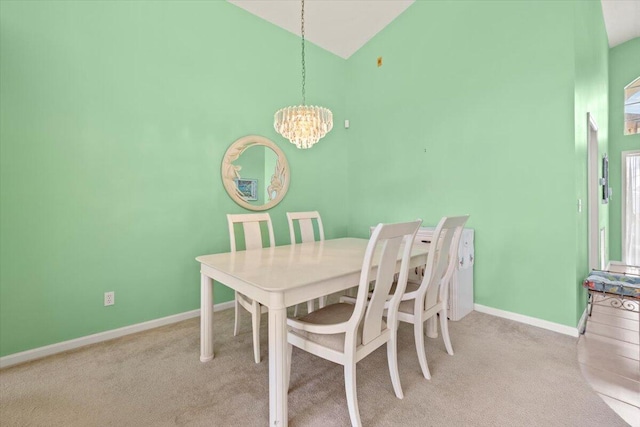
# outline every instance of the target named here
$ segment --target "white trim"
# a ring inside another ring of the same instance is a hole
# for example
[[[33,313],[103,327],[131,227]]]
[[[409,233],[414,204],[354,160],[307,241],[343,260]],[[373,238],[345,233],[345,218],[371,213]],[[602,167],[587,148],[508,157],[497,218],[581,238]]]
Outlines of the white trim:
[[[494,308],[478,304],[474,304],[474,309],[479,312],[516,321],[567,335],[574,337],[578,337],[579,335],[578,328],[564,325],[544,320]]]
[[[599,218],[599,199],[598,192],[600,188],[598,182],[599,178],[598,174],[599,170],[599,155],[598,128],[593,116],[588,111],[587,116],[587,194],[588,238],[588,259],[589,271],[598,267],[597,262],[598,258]]]
[[[607,248],[607,232],[606,227],[601,227],[599,233],[599,269],[605,269],[607,264],[608,253]]]
[[[595,131],[598,132],[598,127],[593,117],[589,111],[587,114],[588,123],[591,128]]]
[[[618,267],[622,266],[626,266],[625,262],[619,261],[610,260],[607,266],[608,271],[613,266],[618,266]]]
[[[178,322],[200,316],[200,309],[194,310],[127,326],[82,337],[13,354],[2,357],[0,357],[0,369],[18,364],[92,344],[109,340],[131,334]],[[234,300],[214,305],[214,312],[220,311],[234,307]]]
[[[640,150],[621,151],[621,187],[620,191],[621,197],[621,257],[623,265],[627,261],[626,252],[627,245],[626,242],[627,235],[626,230],[626,202],[627,196],[626,192],[627,186],[626,177],[627,173],[626,162],[627,157],[640,154]]]
[[[585,307],[585,308],[578,324],[578,328],[577,328],[580,333],[583,334],[586,329],[586,324],[588,315],[587,312],[588,307]]]

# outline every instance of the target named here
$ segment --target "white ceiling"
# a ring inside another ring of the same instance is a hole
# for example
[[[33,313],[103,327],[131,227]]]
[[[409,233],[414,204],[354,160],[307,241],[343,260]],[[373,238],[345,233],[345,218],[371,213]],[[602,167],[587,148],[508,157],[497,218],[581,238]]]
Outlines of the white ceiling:
[[[609,41],[609,46],[612,47],[637,37],[640,37],[640,0],[602,0],[602,8]]]
[[[305,0],[305,37],[311,42],[345,59],[348,58],[411,5],[415,0]],[[229,2],[242,8],[249,12],[291,32],[300,35],[300,23],[301,5],[300,1],[290,0],[228,0]]]
[[[409,7],[416,0],[305,0],[305,36],[311,42],[343,58],[348,58]],[[601,0],[610,48],[636,37],[640,37],[640,0]],[[292,0],[227,0],[231,3],[245,10],[295,34],[300,35],[300,1]]]

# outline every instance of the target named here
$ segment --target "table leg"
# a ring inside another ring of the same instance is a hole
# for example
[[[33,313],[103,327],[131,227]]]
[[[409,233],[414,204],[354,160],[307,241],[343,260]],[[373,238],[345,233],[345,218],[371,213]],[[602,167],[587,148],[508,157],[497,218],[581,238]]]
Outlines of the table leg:
[[[433,316],[427,320],[425,332],[427,337],[433,338],[437,338],[438,336],[437,318],[435,314],[434,316]]]
[[[286,325],[287,314],[283,296],[282,294],[274,296],[275,301],[269,306],[268,313],[269,337],[269,398],[270,426],[275,427],[286,427],[288,424],[288,391],[286,387],[287,355],[288,344],[287,343],[287,323]]]
[[[201,337],[201,349],[200,362],[206,362],[212,360],[214,356],[213,347],[213,280],[204,274],[201,274],[201,323],[200,327]]]

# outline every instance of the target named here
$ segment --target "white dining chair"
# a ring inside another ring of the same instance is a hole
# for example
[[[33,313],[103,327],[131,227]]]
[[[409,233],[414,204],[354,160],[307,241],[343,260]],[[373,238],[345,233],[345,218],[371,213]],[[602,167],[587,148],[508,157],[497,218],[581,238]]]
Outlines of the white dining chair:
[[[322,221],[319,212],[315,211],[311,211],[307,212],[286,212],[289,227],[290,241],[292,245],[297,243],[296,238],[296,229],[295,224],[298,224],[300,239],[300,243],[319,241],[325,241],[324,233]],[[307,308],[309,314],[315,309],[315,304],[314,300],[307,301]],[[325,307],[327,297],[324,296],[319,298],[319,308]],[[298,312],[298,306],[295,306],[294,316],[297,316]],[[314,220],[317,225],[317,237],[314,226]]]
[[[352,426],[361,426],[356,387],[356,363],[384,344],[387,343],[387,355],[390,374],[395,394],[399,399],[403,398],[397,363],[397,310],[407,282],[409,264],[413,242],[422,220],[412,222],[393,224],[379,224],[373,232],[365,251],[355,304],[341,303],[330,304],[299,319],[286,319],[289,327],[288,338],[289,347],[285,385],[289,385],[292,353],[293,346],[325,359],[344,366],[346,398]],[[401,257],[400,273],[396,288],[396,292],[387,303],[387,298],[392,286],[399,256]],[[375,279],[375,286],[369,299],[369,284]],[[382,320],[386,301],[388,321]],[[377,260],[377,270],[372,268]]]
[[[406,285],[406,289],[398,308],[397,317],[399,321],[414,324],[414,335],[419,362],[423,374],[426,379],[431,378],[427,362],[424,344],[424,322],[434,316],[439,315],[442,335],[448,354],[453,356],[453,352],[448,327],[448,319],[447,306],[450,282],[458,261],[458,246],[463,229],[469,215],[454,217],[443,217],[438,224],[434,232],[429,250],[422,280],[417,282],[409,281]],[[390,300],[389,304],[389,313],[392,313],[393,306]]]
[[[242,224],[245,246],[245,250],[257,249],[263,247],[263,238],[261,230],[261,224],[265,224],[268,232],[268,243],[269,247],[275,247],[275,242],[273,228],[271,219],[268,213],[259,213],[255,214],[227,214],[230,240],[231,252],[236,252],[237,247],[236,243],[235,224]],[[239,316],[240,312],[239,307],[242,307],[251,313],[252,319],[254,359],[256,363],[260,363],[260,333],[261,314],[267,312],[267,308],[255,301],[236,291],[235,294],[235,313],[234,336],[237,336],[239,329]]]

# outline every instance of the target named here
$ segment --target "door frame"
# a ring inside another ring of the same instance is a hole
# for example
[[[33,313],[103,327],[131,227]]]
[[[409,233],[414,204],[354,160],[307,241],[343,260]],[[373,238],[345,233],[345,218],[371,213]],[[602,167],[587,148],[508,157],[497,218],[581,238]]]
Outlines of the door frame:
[[[599,199],[598,193],[599,187],[598,176],[599,158],[598,135],[598,127],[591,113],[587,113],[587,157],[588,203],[588,260],[589,270],[601,268],[604,266],[599,266]]]

